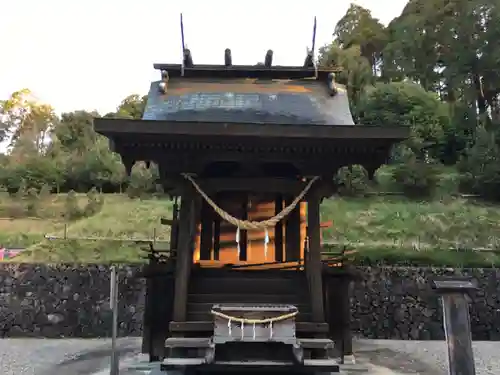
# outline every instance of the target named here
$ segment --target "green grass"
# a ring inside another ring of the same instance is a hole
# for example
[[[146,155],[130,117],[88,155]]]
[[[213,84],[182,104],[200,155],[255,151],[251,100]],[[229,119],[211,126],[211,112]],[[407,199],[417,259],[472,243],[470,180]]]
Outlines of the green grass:
[[[373,196],[368,198],[336,198],[325,201],[322,206],[322,221],[333,221],[333,227],[324,230],[325,251],[335,252],[345,247],[357,250],[356,261],[362,263],[385,262],[392,263],[459,266],[500,266],[500,255],[494,251],[500,241],[500,207],[462,198],[449,197],[443,200],[417,202],[397,196]],[[153,239],[162,243],[169,240],[169,227],[160,225],[160,218],[171,216],[171,202],[165,199],[132,200],[122,195],[105,195],[102,210],[94,216],[67,223],[54,214],[50,220],[20,219],[0,219],[0,244],[7,246],[26,246],[27,250],[14,261],[37,262],[80,262],[84,263],[137,262],[142,261],[140,246],[127,240],[134,239]],[[53,196],[49,203],[50,207],[60,207],[64,196]],[[73,240],[74,238],[107,238],[116,240]],[[46,234],[68,239],[49,240],[43,238]]]
[[[500,211],[499,207],[469,201],[462,198],[449,199],[445,202],[441,201],[429,202],[417,202],[398,197],[373,197],[361,199],[335,199],[327,201],[322,207],[323,220],[334,220],[334,227],[324,232],[324,239],[332,241],[355,244],[362,247],[385,246],[413,247],[420,249],[460,247],[470,248],[477,247],[496,247],[500,238]]]
[[[435,192],[436,197],[446,197],[454,195],[458,195],[459,191],[458,187],[459,185],[459,178],[460,176],[456,168],[441,166],[442,167],[437,167],[439,171],[438,180],[438,185]],[[393,166],[384,165],[376,171],[377,190],[385,192],[399,192],[399,189],[395,185],[392,179],[394,168]]]
[[[418,202],[392,196],[393,197],[373,197],[365,199],[333,199],[323,203],[322,216],[323,220],[333,220],[333,227],[324,231],[323,236],[328,248],[337,249],[343,246],[358,250],[358,260],[371,262],[384,261],[392,263],[415,263],[456,266],[461,265],[500,265],[500,253],[496,253],[500,239],[500,207],[460,198],[449,198],[445,201]]]
[[[24,219],[12,220],[19,223],[17,231],[29,231],[30,241],[23,242],[30,246],[14,261],[39,262],[135,262],[141,260],[139,246],[127,240],[134,239],[150,239],[154,237],[157,242],[168,241],[169,227],[160,225],[160,217],[171,215],[171,203],[167,200],[150,199],[146,200],[132,200],[122,195],[105,195],[103,209],[96,215],[69,223],[52,221],[46,221],[44,226],[32,231],[28,222]],[[4,246],[18,246],[16,242],[20,234],[10,230],[4,238]],[[75,240],[75,238],[104,238],[110,240]],[[44,239],[44,235],[55,236],[56,240]],[[43,222],[41,219],[35,222]]]

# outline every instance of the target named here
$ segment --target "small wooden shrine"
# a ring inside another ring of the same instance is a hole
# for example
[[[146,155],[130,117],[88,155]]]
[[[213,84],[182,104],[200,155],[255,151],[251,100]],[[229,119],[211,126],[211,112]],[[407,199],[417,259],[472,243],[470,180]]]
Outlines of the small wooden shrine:
[[[307,62],[301,67],[272,67],[272,52],[268,52],[265,64],[257,66],[235,66],[231,64],[230,51],[225,50],[225,65],[194,65],[190,53],[186,52],[183,64],[156,64],[155,68],[161,71],[161,80],[152,83],[143,120],[99,118],[95,120],[95,130],[107,137],[129,171],[135,161],[150,161],[158,164],[164,189],[174,200],[173,216],[162,221],[171,226],[171,249],[166,257],[152,257],[146,272],[148,277],[143,350],[151,355],[151,360],[162,360],[164,369],[199,370],[270,368],[293,371],[338,371],[345,358],[352,354],[348,289],[352,275],[346,266],[329,267],[329,261],[322,258],[320,202],[335,193],[334,177],[340,167],[357,164],[363,165],[371,176],[387,159],[393,145],[407,137],[408,129],[396,127],[364,127],[353,123],[345,90],[334,81],[334,72],[319,70]]]

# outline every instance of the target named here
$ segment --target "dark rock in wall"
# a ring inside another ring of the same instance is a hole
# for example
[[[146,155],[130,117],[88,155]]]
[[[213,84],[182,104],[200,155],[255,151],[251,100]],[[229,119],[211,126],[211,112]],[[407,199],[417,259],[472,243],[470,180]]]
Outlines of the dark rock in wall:
[[[381,339],[444,339],[440,301],[430,286],[430,281],[437,276],[454,275],[472,276],[477,279],[480,289],[473,295],[471,307],[471,320],[473,339],[478,340],[500,340],[500,269],[462,269],[383,267],[365,267],[359,269],[365,277],[353,285],[351,302],[352,328],[356,336]],[[110,266],[90,265],[62,265],[0,264],[0,337],[109,337],[111,332],[111,312],[109,306]],[[119,294],[119,336],[141,336],[144,305],[145,280],[138,277],[141,266],[123,266],[119,268],[120,281]]]

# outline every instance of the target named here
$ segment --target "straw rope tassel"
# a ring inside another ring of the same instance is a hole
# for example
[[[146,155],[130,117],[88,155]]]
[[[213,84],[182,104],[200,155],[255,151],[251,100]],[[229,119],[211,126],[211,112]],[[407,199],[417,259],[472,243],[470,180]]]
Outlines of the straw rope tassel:
[[[269,232],[267,226],[265,229],[264,247],[265,260],[267,261],[268,250],[269,238]]]
[[[240,229],[238,225],[236,232],[236,237],[235,235],[237,245],[237,249],[238,259],[240,258],[241,249],[240,244]]]

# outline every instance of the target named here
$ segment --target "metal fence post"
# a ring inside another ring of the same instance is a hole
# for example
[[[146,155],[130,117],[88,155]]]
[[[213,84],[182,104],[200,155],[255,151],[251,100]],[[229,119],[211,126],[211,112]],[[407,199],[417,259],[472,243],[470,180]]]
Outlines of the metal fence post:
[[[119,359],[118,354],[116,350],[117,332],[118,326],[118,289],[119,279],[116,266],[111,266],[110,289],[110,308],[112,312],[112,329],[111,354],[110,375],[119,375]]]
[[[477,289],[476,282],[469,278],[455,278],[442,279],[433,281],[433,287],[441,297],[443,312],[443,322],[448,350],[449,370],[449,375],[475,375],[475,366],[472,347],[472,342],[469,310],[470,292]]]

